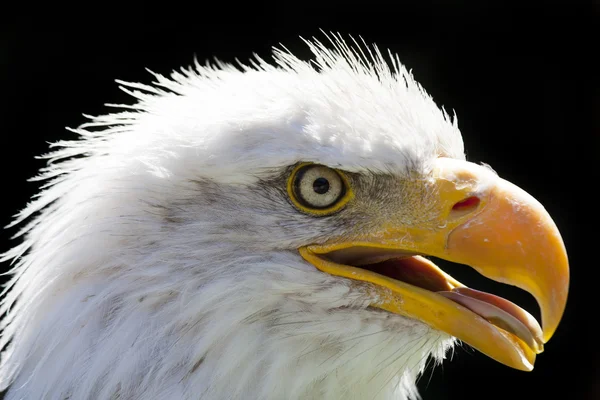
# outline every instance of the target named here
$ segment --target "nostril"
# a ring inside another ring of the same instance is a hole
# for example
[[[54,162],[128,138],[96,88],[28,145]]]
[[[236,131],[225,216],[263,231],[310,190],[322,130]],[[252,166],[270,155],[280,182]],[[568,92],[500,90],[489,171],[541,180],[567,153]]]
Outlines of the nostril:
[[[476,196],[472,196],[458,202],[453,205],[451,212],[451,218],[455,218],[460,217],[473,211],[478,207],[480,203],[480,199]]]
[[[467,210],[476,208],[479,204],[480,203],[480,199],[476,196],[472,196],[467,198],[456,203],[452,208],[452,210],[457,211],[465,211]]]

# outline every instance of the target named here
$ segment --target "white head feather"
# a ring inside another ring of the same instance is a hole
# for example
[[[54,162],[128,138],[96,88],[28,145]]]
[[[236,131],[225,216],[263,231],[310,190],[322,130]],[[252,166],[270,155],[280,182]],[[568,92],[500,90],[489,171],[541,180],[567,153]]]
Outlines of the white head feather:
[[[322,241],[341,228],[329,219],[312,218],[297,212],[274,182],[287,167],[299,161],[313,161],[355,172],[382,171],[400,174],[427,171],[429,161],[441,155],[464,159],[462,139],[456,124],[440,109],[393,56],[391,69],[378,51],[366,56],[335,38],[333,51],[316,42],[307,42],[315,56],[314,64],[304,62],[285,51],[275,51],[275,67],[261,60],[239,69],[229,65],[203,66],[173,74],[170,80],[157,74],[154,86],[123,83],[139,101],[122,112],[98,117],[76,130],[81,140],[55,143],[56,151],[46,156],[50,163],[38,179],[48,181],[39,195],[17,217],[13,225],[31,220],[20,232],[25,241],[2,256],[4,261],[15,259],[14,275],[3,301],[2,346],[8,345],[0,367],[0,388],[10,387],[6,399],[207,399],[416,398],[415,380],[430,356],[440,361],[454,339],[414,320],[366,308],[372,300],[361,285],[320,272],[303,260],[295,250],[301,245]]]

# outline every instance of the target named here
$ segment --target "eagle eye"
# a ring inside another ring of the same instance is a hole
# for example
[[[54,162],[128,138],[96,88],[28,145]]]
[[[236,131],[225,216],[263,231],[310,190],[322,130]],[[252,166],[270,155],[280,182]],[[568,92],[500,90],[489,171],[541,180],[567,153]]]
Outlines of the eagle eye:
[[[309,163],[302,163],[293,170],[288,182],[288,193],[292,201],[296,207],[305,212],[317,215],[327,215],[339,210],[347,203],[351,196],[351,191],[346,178],[343,173],[334,169],[321,165]]]

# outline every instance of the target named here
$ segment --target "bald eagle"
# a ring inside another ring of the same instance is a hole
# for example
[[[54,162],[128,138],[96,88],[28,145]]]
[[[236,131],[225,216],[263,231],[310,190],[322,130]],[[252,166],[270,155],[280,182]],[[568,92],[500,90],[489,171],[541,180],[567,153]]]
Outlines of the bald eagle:
[[[284,48],[274,49],[274,64],[257,57],[247,65],[197,64],[166,77],[155,73],[152,85],[119,82],[137,101],[74,129],[79,139],[53,143],[47,165],[35,179],[44,183],[39,194],[13,220],[23,241],[2,256],[2,261],[12,261],[12,276],[3,293],[0,386],[11,399],[417,399],[416,379],[430,358],[439,363],[459,340],[509,367],[528,371],[558,326],[566,304],[569,276],[568,258],[557,227],[539,202],[486,166],[467,162],[456,118],[439,108],[395,56],[386,57],[374,46],[347,42],[335,35],[326,43],[306,40],[314,59],[305,63]],[[528,290],[541,306],[542,326],[526,311],[503,298],[467,287],[434,265],[431,256],[468,265],[488,278]]]

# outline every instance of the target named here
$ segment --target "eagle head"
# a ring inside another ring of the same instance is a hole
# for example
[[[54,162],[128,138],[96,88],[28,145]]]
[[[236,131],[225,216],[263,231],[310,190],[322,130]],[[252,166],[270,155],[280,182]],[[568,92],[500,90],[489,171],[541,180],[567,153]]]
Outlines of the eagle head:
[[[329,46],[307,40],[315,59],[306,63],[285,50],[275,50],[273,65],[258,58],[247,65],[195,65],[166,77],[156,74],[153,85],[121,82],[123,89],[137,99],[133,105],[117,105],[118,112],[96,117],[75,130],[78,140],[57,142],[37,180],[46,181],[40,192],[16,218],[13,225],[28,221],[18,233],[23,241],[2,257],[15,263],[2,305],[2,355],[0,383],[8,399],[340,399],[344,398],[397,399],[417,398],[415,381],[429,359],[439,362],[458,339],[507,366],[531,371],[536,356],[558,326],[566,303],[569,273],[566,252],[559,233],[550,216],[535,199],[485,166],[467,162],[457,120],[438,107],[395,56],[387,61],[377,48],[347,43],[335,36]],[[428,256],[470,266],[488,278],[525,289],[536,298],[541,308],[542,326],[527,312],[501,297],[469,288],[439,269]]]

